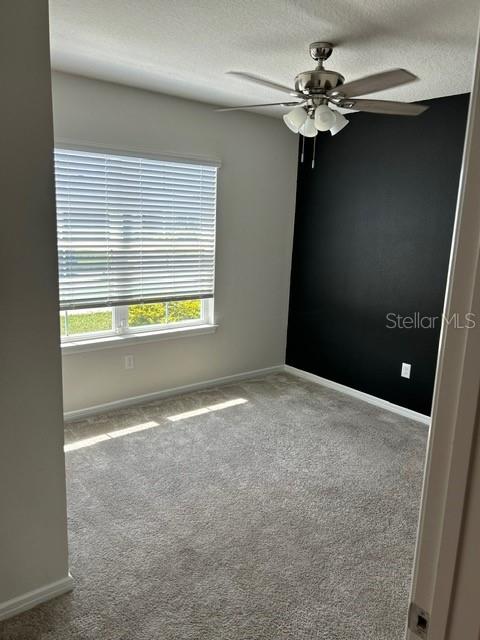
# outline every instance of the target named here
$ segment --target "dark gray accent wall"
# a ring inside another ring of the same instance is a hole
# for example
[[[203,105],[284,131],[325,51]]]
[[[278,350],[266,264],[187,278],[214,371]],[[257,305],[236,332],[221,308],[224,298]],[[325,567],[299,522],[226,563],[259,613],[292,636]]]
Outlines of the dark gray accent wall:
[[[350,124],[336,136],[322,134],[317,137],[316,166],[311,169],[312,143],[307,140],[304,163],[299,163],[286,363],[293,366],[422,413],[430,414],[441,320],[432,328],[388,328],[387,314],[417,317],[440,317],[442,312],[463,148],[469,95],[460,95],[427,101],[431,108],[420,117],[393,117],[369,114],[352,114]],[[411,363],[412,369],[410,380],[400,377],[402,362]]]

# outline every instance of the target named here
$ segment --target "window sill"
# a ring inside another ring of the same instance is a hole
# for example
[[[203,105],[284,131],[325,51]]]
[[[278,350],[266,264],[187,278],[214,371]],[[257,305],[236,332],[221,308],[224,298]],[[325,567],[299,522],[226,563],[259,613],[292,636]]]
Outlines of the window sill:
[[[122,347],[145,343],[172,339],[183,338],[215,333],[218,325],[214,324],[204,324],[187,327],[181,327],[152,332],[143,332],[111,336],[100,338],[81,340],[74,342],[61,343],[61,351],[64,356],[76,353]]]

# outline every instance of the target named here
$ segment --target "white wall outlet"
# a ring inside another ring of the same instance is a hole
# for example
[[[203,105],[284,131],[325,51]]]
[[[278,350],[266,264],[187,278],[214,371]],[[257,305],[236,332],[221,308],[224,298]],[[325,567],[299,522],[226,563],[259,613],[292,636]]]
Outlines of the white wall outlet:
[[[134,356],[132,355],[126,355],[124,359],[124,365],[125,369],[133,369],[134,367]]]
[[[409,379],[411,375],[411,364],[407,363],[402,363],[401,373],[401,377],[407,378]]]

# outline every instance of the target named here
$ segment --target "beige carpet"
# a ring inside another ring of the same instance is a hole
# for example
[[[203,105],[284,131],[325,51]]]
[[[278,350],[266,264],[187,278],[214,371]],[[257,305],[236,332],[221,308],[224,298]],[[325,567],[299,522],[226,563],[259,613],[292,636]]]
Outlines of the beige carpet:
[[[1,640],[402,640],[415,538],[427,427],[332,391],[282,374],[191,394],[112,413],[68,426],[66,438],[71,450],[67,452],[68,493],[71,569],[77,587],[73,592],[0,624]]]

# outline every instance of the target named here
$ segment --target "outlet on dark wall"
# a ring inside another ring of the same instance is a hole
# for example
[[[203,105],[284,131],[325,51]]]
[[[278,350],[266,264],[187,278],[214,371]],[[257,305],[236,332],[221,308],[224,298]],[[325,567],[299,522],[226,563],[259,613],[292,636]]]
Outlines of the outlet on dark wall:
[[[430,415],[442,313],[466,124],[469,95],[460,95],[427,101],[431,108],[419,117],[395,117],[360,113],[352,115],[350,125],[335,136],[320,134],[317,140],[315,169],[311,169],[312,141],[306,140],[305,161],[299,164],[286,363],[290,365],[422,413]],[[430,328],[390,328],[397,315],[421,321]],[[411,379],[401,377],[402,362],[411,364]]]

